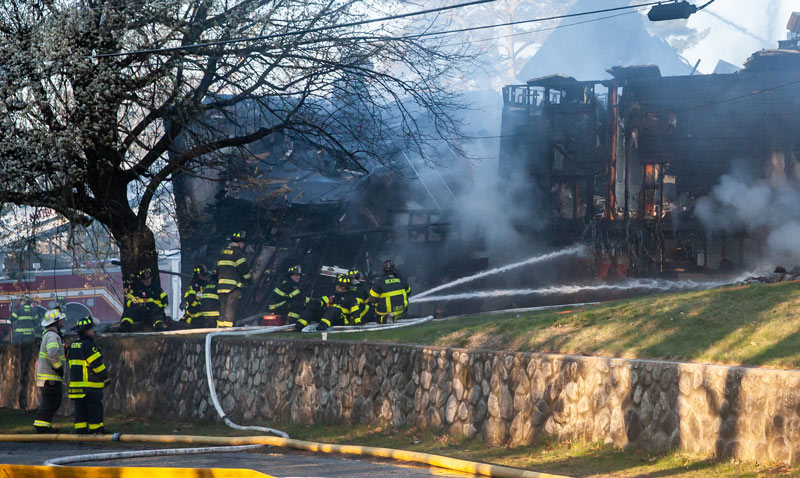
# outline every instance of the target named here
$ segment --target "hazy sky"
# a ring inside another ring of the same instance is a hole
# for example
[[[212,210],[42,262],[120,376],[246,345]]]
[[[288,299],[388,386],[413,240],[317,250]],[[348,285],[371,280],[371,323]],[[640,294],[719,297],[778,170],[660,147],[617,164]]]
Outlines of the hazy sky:
[[[698,70],[704,73],[712,72],[719,58],[739,66],[755,51],[765,48],[777,48],[777,40],[786,38],[786,25],[792,11],[800,11],[800,0],[717,0],[706,8],[709,12],[717,14],[738,25],[745,28],[754,35],[766,39],[768,44],[745,33],[704,11],[699,12],[689,18],[689,26],[703,30],[710,29],[709,35],[695,47],[684,52],[684,56],[693,64],[698,58],[702,59]],[[772,12],[777,12],[777,22],[771,23]],[[699,0],[691,2],[700,5],[705,1]]]

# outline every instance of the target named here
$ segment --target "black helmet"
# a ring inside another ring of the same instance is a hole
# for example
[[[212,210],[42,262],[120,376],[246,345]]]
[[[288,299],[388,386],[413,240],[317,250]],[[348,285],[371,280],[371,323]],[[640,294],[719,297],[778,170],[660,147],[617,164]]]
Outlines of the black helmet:
[[[152,277],[152,273],[151,269],[147,268],[140,270],[137,276],[141,279],[148,279]]]
[[[91,316],[86,316],[83,318],[78,320],[76,324],[75,329],[80,332],[93,328],[96,324],[96,320]]]
[[[339,286],[343,286],[348,287],[352,285],[352,282],[351,278],[344,274],[342,274],[337,277],[336,281],[336,285]]]
[[[287,275],[303,275],[302,270],[300,265],[296,265],[289,267],[287,270]]]
[[[351,280],[356,280],[361,276],[361,272],[356,269],[352,269],[347,272],[347,276],[351,278]]]
[[[30,303],[31,301],[31,299],[29,295],[26,294],[21,296],[21,301]]]
[[[209,274],[209,272],[205,264],[197,264],[193,269],[193,274],[197,276],[205,276]]]
[[[382,269],[383,273],[390,273],[395,272],[395,264],[393,260],[389,259],[389,260],[384,261],[382,265]]]
[[[241,231],[231,234],[229,241],[233,242],[246,242],[247,238],[247,234],[246,231]]]

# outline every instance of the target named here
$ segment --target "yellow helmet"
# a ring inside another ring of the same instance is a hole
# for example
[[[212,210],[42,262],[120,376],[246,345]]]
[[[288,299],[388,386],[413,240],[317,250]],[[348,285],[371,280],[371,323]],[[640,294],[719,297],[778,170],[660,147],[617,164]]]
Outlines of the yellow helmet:
[[[90,315],[78,320],[76,324],[75,329],[80,332],[80,331],[84,331],[94,327],[98,322]]]
[[[59,308],[55,308],[47,311],[44,316],[43,320],[41,322],[41,327],[46,327],[51,325],[55,323],[59,320],[65,320],[66,316]]]
[[[352,285],[352,281],[351,278],[344,274],[342,274],[337,277],[336,281],[336,285],[339,286],[339,285],[348,287]]]

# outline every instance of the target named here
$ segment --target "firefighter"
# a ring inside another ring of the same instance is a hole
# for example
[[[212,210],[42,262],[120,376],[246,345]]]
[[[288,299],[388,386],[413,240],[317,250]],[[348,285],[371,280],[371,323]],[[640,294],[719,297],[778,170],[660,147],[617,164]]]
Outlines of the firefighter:
[[[192,281],[184,295],[180,308],[185,311],[181,320],[191,327],[198,328],[207,327],[204,317],[199,309],[200,303],[199,295],[210,279],[210,274],[204,264],[199,264],[193,268]]]
[[[393,260],[386,260],[382,265],[382,277],[374,281],[369,292],[370,296],[370,301],[375,304],[375,312],[380,323],[385,323],[402,318],[406,312],[408,305],[408,298],[411,292],[410,288],[397,271]]]
[[[204,284],[201,291],[198,295],[198,311],[201,317],[205,327],[220,327],[231,326],[221,324],[220,317],[220,299],[217,290],[217,273],[214,269],[210,275],[208,282]]]
[[[359,325],[361,320],[358,316],[359,306],[357,301],[355,292],[352,291],[352,281],[347,275],[341,274],[336,279],[335,294],[328,299],[328,307],[323,314],[319,324],[316,330],[323,331],[333,326],[342,325]]]
[[[218,278],[217,292],[220,302],[220,318],[217,326],[226,327],[233,326],[244,283],[251,281],[251,271],[244,254],[246,242],[246,232],[242,231],[231,235],[229,245],[223,249],[217,262]]]
[[[59,433],[58,429],[52,427],[52,420],[62,401],[62,387],[66,361],[63,339],[61,332],[66,316],[58,307],[46,312],[41,324],[44,329],[36,366],[36,384],[41,390],[41,398],[33,426],[38,433]]]
[[[305,306],[311,301],[301,292],[300,282],[302,275],[302,269],[298,264],[287,269],[285,276],[279,284],[274,289],[270,301],[269,309],[271,313],[281,315],[286,315],[290,320],[294,321],[296,330],[303,330],[301,329],[309,324],[301,315]]]
[[[68,397],[74,401],[75,418],[74,431],[79,434],[101,434],[105,433],[103,421],[103,389],[111,381],[99,349],[95,344],[96,333],[94,328],[96,324],[94,317],[86,316],[77,322],[76,329],[79,335],[78,339],[69,346],[67,356],[69,367],[69,378]]]
[[[145,268],[138,273],[136,282],[126,293],[126,305],[120,323],[119,332],[129,332],[134,322],[143,322],[149,324],[157,331],[167,330],[165,309],[168,305],[168,298],[166,293],[159,287],[152,283],[152,270]]]
[[[17,344],[20,343],[32,342],[38,335],[36,320],[37,313],[28,295],[23,295],[21,299],[21,304],[14,309],[11,315],[11,343]]]
[[[304,327],[312,322],[319,322],[330,306],[333,296],[324,296],[320,299],[310,299],[304,310],[300,315],[300,317],[295,324],[295,331],[302,331]]]
[[[370,286],[369,282],[363,274],[358,269],[351,269],[347,274],[352,280],[354,285],[353,287],[359,307],[358,316],[360,323],[374,322],[374,311],[369,302],[369,297]]]

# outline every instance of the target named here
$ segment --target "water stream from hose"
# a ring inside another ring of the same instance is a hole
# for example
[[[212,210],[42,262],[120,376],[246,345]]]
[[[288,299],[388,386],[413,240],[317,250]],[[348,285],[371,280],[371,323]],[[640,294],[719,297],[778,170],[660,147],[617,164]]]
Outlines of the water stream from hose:
[[[408,302],[417,303],[500,297],[537,295],[544,296],[562,294],[572,294],[581,292],[602,291],[649,290],[665,291],[672,290],[697,290],[708,289],[731,283],[728,281],[699,282],[688,280],[636,279],[614,284],[589,284],[583,285],[577,284],[545,287],[533,289],[506,289],[486,291],[474,291],[448,295],[430,296],[420,297],[422,295],[410,298]]]
[[[577,245],[569,248],[540,255],[529,258],[522,261],[498,267],[469,276],[458,279],[435,287],[414,296],[410,301],[415,302],[424,302],[428,300],[419,300],[437,292],[489,276],[498,274],[525,266],[547,261],[560,257],[574,255],[582,255],[586,253],[587,249],[584,245]]]

